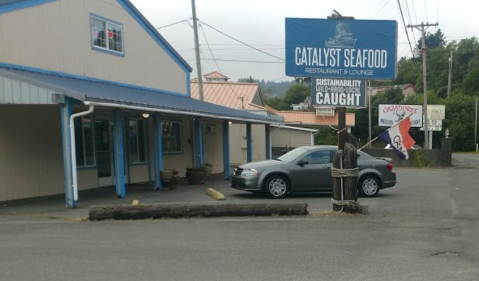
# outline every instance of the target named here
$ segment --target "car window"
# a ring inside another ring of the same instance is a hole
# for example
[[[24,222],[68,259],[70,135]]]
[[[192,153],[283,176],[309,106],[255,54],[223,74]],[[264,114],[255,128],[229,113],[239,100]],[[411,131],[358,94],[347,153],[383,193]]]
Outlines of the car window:
[[[296,148],[283,155],[278,158],[277,159],[281,161],[288,162],[292,162],[294,161],[300,156],[304,153],[307,152],[307,149],[303,148]]]
[[[314,164],[326,164],[331,163],[331,154],[329,150],[324,150],[320,151],[316,151],[311,153],[301,160],[307,160],[309,165]]]
[[[364,152],[360,151],[358,151],[358,160],[364,161],[365,160],[374,160],[375,158]]]

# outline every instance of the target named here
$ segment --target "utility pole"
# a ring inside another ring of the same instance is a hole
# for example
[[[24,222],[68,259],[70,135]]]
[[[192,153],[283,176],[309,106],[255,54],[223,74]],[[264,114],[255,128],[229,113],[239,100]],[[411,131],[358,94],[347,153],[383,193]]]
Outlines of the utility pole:
[[[194,35],[195,47],[196,63],[198,79],[199,95],[199,99],[203,101],[204,100],[203,91],[202,75],[201,70],[200,52],[199,47],[199,41],[198,34],[197,21],[195,4],[195,0],[191,0],[192,6],[193,25]]]
[[[372,90],[370,84],[370,79],[368,82],[368,92],[367,90],[368,96],[368,109],[369,129],[369,137],[368,141],[370,142],[369,144],[369,148],[371,148],[372,130],[371,113],[371,98]]]
[[[451,90],[452,74],[452,58],[453,52],[451,51],[449,59],[449,70],[448,81],[447,96],[448,98],[451,94]]]
[[[430,24],[428,23],[424,24],[422,21],[421,24],[413,25],[409,25],[406,27],[415,28],[416,28],[421,31],[422,35],[422,47],[421,51],[423,60],[423,77],[424,99],[424,104],[423,108],[424,114],[424,134],[425,132],[424,139],[424,148],[427,149],[431,149],[431,146],[429,144],[428,138],[429,134],[428,128],[427,107],[427,81],[426,76],[427,78],[426,59],[426,48],[425,35],[426,37],[425,31],[427,27],[436,26],[438,25],[438,23],[434,24]]]

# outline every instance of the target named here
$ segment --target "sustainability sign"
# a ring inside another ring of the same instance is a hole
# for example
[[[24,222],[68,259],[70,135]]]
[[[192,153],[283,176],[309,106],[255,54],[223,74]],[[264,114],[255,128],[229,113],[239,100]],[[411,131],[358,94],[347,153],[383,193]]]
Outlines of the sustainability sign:
[[[408,116],[410,116],[411,123],[411,127],[423,127],[423,105],[403,105],[383,104],[379,104],[378,119],[379,117],[378,124],[379,126],[390,127],[394,125],[402,120]]]
[[[358,20],[336,19],[320,19],[286,18],[285,22],[286,28],[286,75],[297,77],[315,77],[313,76],[359,79],[396,79],[397,67],[397,22],[388,20]]]
[[[342,107],[357,108],[364,108],[366,105],[366,84],[365,80],[345,79],[332,79],[315,77],[312,83],[312,104],[315,106]]]

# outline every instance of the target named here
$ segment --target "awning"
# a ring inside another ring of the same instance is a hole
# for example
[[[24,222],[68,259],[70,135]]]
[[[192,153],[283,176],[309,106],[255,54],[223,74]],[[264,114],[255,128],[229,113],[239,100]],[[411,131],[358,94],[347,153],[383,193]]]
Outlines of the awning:
[[[73,98],[86,104],[90,104],[107,107],[126,108],[135,110],[150,111],[207,117],[257,123],[275,124],[279,124],[283,123],[282,119],[269,117],[229,108],[201,101],[185,96],[165,93],[159,90],[138,87],[133,85],[128,85],[80,77],[71,77],[55,73],[44,73],[27,70],[21,70],[5,67],[0,67],[0,75],[9,78],[51,90],[58,94]]]

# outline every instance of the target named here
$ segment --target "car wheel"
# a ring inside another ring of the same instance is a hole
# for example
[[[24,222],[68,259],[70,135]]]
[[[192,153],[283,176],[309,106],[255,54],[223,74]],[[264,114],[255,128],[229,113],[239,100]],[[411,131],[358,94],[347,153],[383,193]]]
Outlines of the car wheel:
[[[380,188],[380,184],[378,179],[374,176],[370,175],[365,175],[367,176],[362,177],[359,183],[358,188],[359,194],[364,197],[374,197],[378,195]]]
[[[289,189],[289,185],[288,181],[284,176],[280,175],[273,175],[268,178],[265,184],[265,192],[268,197],[276,199],[282,198],[286,197]]]

